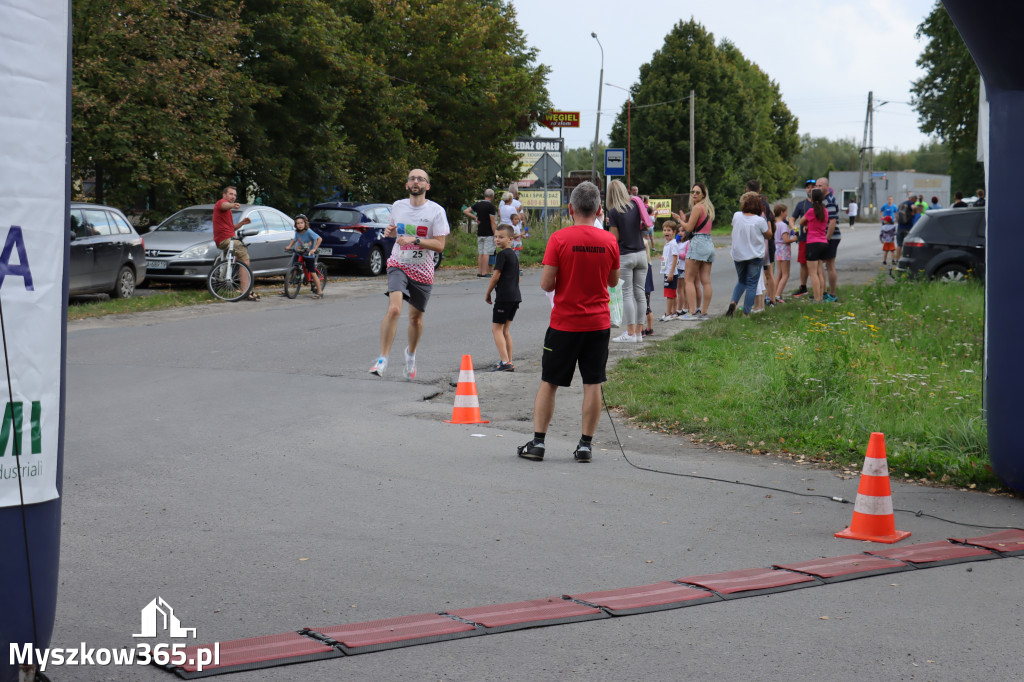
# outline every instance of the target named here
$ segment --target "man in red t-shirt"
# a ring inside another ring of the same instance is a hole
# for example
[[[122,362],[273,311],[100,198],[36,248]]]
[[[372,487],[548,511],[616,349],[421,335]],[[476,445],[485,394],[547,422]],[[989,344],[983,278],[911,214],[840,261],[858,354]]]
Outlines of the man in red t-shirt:
[[[570,385],[578,363],[583,384],[582,435],[573,456],[579,462],[591,462],[592,438],[600,418],[601,384],[607,379],[605,374],[610,334],[609,287],[617,285],[619,278],[619,249],[616,239],[607,232],[594,227],[595,220],[602,215],[600,191],[592,182],[582,182],[572,191],[568,208],[575,225],[558,230],[550,238],[544,255],[541,288],[553,294],[553,307],[544,343],[541,384],[534,403],[534,438],[517,450],[519,457],[538,461],[544,458],[546,432],[553,414],[557,387]]]
[[[232,211],[240,208],[242,204],[236,203],[237,191],[234,186],[228,186],[223,191],[222,198],[215,203],[213,213],[213,226],[214,240],[218,247],[226,254],[230,240],[234,238],[238,229],[251,222],[249,218],[245,218],[236,225],[233,221]],[[237,261],[249,265],[249,256],[243,243],[239,240],[235,245],[234,252]],[[239,274],[240,284],[243,291],[249,287],[249,272],[245,269],[241,269]],[[260,296],[255,292],[251,292],[246,299],[251,300],[259,300]]]

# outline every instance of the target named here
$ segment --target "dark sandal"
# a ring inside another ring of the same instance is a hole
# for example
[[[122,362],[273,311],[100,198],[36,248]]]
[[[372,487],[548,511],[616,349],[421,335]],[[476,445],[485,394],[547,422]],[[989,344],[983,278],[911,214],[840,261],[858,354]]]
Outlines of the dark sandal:
[[[317,293],[312,295],[312,298],[316,300],[324,298],[322,293]]]
[[[255,292],[252,292],[246,296],[243,300],[254,301],[261,301],[261,295]]]

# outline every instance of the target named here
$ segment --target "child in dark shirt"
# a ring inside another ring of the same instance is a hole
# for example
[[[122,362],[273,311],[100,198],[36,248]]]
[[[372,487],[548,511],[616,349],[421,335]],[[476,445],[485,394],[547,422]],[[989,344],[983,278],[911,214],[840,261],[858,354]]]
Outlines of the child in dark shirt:
[[[520,270],[518,254],[511,246],[514,233],[512,226],[504,223],[495,228],[495,245],[500,250],[496,255],[494,269],[485,294],[485,303],[492,304],[492,292],[495,293],[492,317],[492,332],[499,356],[499,361],[491,371],[514,371],[514,366],[511,361],[512,357],[513,344],[510,332],[510,326],[522,299],[519,286],[519,276]]]

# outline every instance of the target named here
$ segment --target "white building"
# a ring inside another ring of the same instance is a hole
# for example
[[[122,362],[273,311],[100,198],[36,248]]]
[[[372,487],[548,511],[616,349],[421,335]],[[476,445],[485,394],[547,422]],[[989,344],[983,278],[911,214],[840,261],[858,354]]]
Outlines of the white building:
[[[844,211],[851,197],[856,196],[858,200],[860,218],[877,218],[877,208],[886,202],[887,197],[891,195],[897,204],[906,199],[908,193],[923,195],[926,203],[930,203],[933,197],[938,197],[939,203],[944,207],[951,206],[951,179],[949,175],[922,173],[911,171],[875,171],[873,177],[865,170],[863,178],[866,201],[860,201],[861,193],[858,183],[860,178],[860,171],[832,171],[829,175],[830,184],[840,202],[840,210]]]

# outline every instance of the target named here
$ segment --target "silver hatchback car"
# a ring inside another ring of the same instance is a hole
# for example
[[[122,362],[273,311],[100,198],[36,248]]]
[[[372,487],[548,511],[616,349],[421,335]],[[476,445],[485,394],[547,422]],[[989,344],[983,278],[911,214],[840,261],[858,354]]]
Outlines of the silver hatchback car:
[[[161,282],[189,281],[194,282],[205,281],[215,260],[222,253],[213,240],[213,204],[191,206],[170,216],[145,236],[147,280]],[[283,275],[290,268],[292,256],[284,250],[294,234],[294,221],[281,211],[268,206],[245,204],[232,212],[235,224],[247,216],[251,221],[246,230],[258,230],[257,234],[245,239],[250,258],[250,265],[255,276]]]

